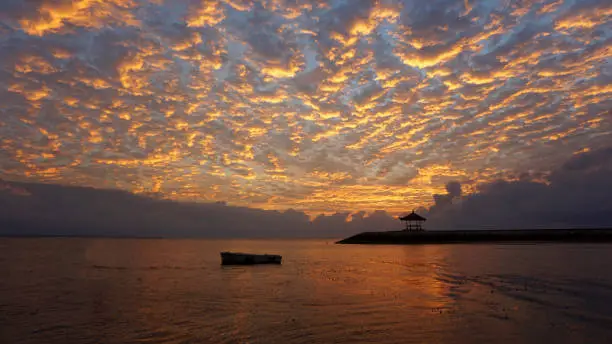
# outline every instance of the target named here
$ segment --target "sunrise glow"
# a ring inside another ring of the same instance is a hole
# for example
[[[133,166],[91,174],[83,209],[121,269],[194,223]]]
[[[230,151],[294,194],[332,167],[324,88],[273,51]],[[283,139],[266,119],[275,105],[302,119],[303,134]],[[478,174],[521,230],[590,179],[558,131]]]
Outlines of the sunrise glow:
[[[612,7],[607,1],[330,1],[206,1],[82,0],[68,1],[7,2],[0,5],[0,174],[8,180],[120,189],[161,198],[207,202],[223,201],[232,205],[281,210],[292,208],[311,214],[383,209],[394,215],[432,202],[432,194],[443,193],[448,181],[460,181],[466,194],[481,184],[499,179],[514,180],[525,173],[535,180],[575,154],[599,148],[610,142],[612,97]]]

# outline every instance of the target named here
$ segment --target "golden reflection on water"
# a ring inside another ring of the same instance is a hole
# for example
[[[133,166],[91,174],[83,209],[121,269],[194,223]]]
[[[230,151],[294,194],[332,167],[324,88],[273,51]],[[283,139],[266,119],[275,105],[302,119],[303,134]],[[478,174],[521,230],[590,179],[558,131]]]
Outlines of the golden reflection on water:
[[[507,246],[495,245],[347,246],[312,240],[205,240],[11,239],[10,245],[1,246],[0,259],[3,279],[0,307],[4,314],[1,342],[38,343],[81,343],[87,338],[97,338],[98,342],[227,343],[402,342],[460,343],[465,342],[532,342],[537,339],[569,343],[583,341],[586,331],[593,342],[612,335],[612,312],[603,306],[612,302],[612,275],[599,269],[601,261],[608,261],[612,252],[605,245]],[[225,250],[282,254],[282,266],[221,267],[219,253]],[[560,258],[569,259],[573,264],[559,264]]]

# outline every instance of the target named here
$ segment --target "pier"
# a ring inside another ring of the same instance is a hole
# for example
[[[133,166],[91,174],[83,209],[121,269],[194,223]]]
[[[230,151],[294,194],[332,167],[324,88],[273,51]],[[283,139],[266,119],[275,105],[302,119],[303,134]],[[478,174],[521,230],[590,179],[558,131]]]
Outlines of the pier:
[[[365,232],[340,240],[336,244],[399,244],[403,245],[418,244],[448,244],[471,243],[529,243],[562,242],[570,243],[574,242],[589,243],[595,243],[612,242],[612,228],[590,228],[588,229],[538,229],[506,230],[481,230],[407,231]]]

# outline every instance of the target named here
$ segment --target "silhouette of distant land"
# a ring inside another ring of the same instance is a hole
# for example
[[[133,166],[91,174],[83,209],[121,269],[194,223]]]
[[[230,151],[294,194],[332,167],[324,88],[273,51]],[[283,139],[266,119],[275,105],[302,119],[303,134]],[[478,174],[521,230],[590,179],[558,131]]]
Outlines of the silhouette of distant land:
[[[519,242],[612,242],[612,228],[588,228],[544,229],[520,229],[510,230],[506,229],[492,230],[456,230],[434,231],[425,231],[421,224],[428,220],[413,211],[409,215],[397,218],[405,224],[405,229],[400,231],[372,232],[364,232],[336,242],[340,244],[435,244],[472,243]]]
[[[472,243],[519,242],[542,243],[548,242],[585,243],[597,243],[612,242],[612,228],[576,228],[574,229],[532,229],[510,230],[459,230],[437,231],[407,231],[365,232],[340,240],[336,244],[399,244],[403,245],[418,244],[449,244]]]

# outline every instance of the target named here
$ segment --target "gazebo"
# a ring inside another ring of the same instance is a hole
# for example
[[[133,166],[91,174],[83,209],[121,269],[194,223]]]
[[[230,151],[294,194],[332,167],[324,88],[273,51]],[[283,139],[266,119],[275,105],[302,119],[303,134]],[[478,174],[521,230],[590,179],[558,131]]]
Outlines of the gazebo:
[[[426,221],[426,218],[423,217],[417,214],[413,210],[411,213],[403,217],[398,218],[401,221],[405,221],[406,225],[405,230],[408,231],[423,231],[422,222]]]

